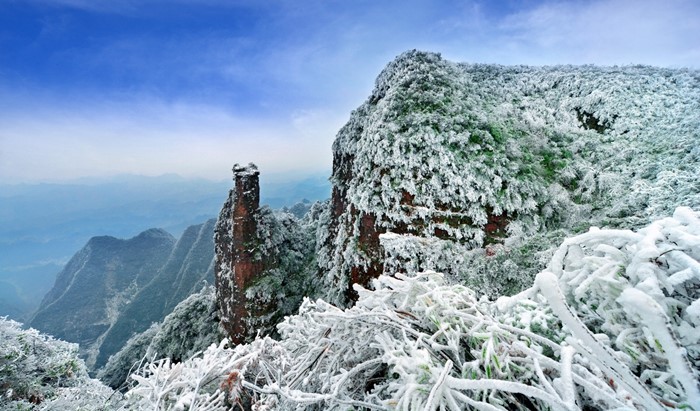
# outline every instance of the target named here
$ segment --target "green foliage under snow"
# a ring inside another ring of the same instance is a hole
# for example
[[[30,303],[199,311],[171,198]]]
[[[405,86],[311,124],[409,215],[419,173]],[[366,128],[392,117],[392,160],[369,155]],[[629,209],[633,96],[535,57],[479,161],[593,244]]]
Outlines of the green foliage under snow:
[[[288,212],[274,212],[266,207],[262,207],[258,216],[258,237],[261,242],[258,246],[257,253],[262,256],[274,256],[274,261],[270,262],[269,267],[259,279],[246,290],[246,297],[254,306],[267,305],[274,308],[263,317],[249,319],[249,329],[258,330],[266,335],[275,332],[275,327],[285,316],[294,314],[300,305],[304,296],[314,295],[315,291],[314,279],[316,271],[315,254],[317,221],[312,213],[300,219]]]
[[[362,215],[376,216],[378,226],[425,238],[446,237],[470,250],[490,243],[526,241],[535,234],[551,248],[566,236],[580,232],[591,225],[634,228],[671,213],[679,205],[700,208],[700,134],[700,72],[689,70],[676,70],[639,66],[616,67],[570,66],[541,67],[458,64],[444,60],[437,54],[414,51],[402,54],[382,71],[368,100],[355,110],[334,141],[334,186],[346,205],[318,263],[330,284],[345,284],[351,267],[363,267],[380,257],[358,247]],[[493,288],[478,286],[476,290],[494,296],[518,289],[523,283],[502,281]],[[486,226],[491,216],[507,218],[506,233],[488,233]],[[327,297],[333,301],[343,301],[331,285]],[[529,258],[511,260],[515,265],[528,264]],[[537,271],[526,267],[528,283]],[[564,230],[555,236],[548,235],[553,230]]]

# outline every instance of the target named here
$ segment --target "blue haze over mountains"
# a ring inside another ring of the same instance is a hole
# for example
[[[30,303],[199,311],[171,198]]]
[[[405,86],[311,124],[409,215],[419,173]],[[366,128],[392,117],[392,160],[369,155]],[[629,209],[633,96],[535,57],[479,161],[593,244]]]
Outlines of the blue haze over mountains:
[[[232,183],[231,181],[214,181],[199,179],[188,179],[175,175],[152,177],[127,175],[103,179],[85,179],[68,183],[0,185],[0,315],[26,321],[52,286],[56,275],[74,254],[83,247],[91,237],[105,235],[120,238],[131,238],[150,228],[161,228],[178,238],[188,226],[200,224],[217,215]],[[278,208],[289,206],[304,199],[312,201],[327,199],[330,194],[329,173],[314,175],[292,181],[272,177],[266,182],[263,169],[261,188],[262,203]]]

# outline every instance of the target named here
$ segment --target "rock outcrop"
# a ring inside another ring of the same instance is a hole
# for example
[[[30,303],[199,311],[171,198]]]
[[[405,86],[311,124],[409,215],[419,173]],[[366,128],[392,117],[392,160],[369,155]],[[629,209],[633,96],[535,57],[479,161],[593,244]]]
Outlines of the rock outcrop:
[[[245,290],[256,280],[260,278],[266,265],[258,250],[261,240],[258,235],[259,193],[259,172],[255,165],[241,166],[237,164],[233,167],[234,188],[230,192],[229,197],[224,205],[217,224],[215,233],[216,255],[216,279],[217,297],[221,310],[221,322],[234,344],[243,342],[249,333],[246,326],[246,320],[250,317]],[[270,256],[265,256],[268,261]]]
[[[258,333],[274,334],[276,325],[284,316],[294,313],[304,296],[314,295],[317,284],[317,266],[315,262],[315,250],[318,215],[313,205],[304,220],[286,212],[275,213],[267,207],[259,207],[259,171],[255,165],[241,166],[237,164],[233,169],[234,187],[230,192],[217,221],[215,233],[216,255],[215,271],[216,275],[217,300],[220,308],[221,324],[228,334],[230,341],[236,344],[252,340]]]

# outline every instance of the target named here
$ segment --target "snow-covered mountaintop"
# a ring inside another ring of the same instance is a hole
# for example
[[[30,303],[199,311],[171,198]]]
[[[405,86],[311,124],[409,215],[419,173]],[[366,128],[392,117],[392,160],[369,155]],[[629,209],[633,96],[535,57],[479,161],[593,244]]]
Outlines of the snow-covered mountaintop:
[[[379,75],[372,95],[351,116],[334,143],[334,196],[328,258],[320,260],[332,283],[344,283],[363,270],[370,278],[382,270],[383,251],[378,251],[377,235],[385,231],[449,241],[440,248],[463,247],[461,251],[506,243],[517,253],[555,246],[565,236],[585,230],[591,225],[632,228],[669,214],[679,205],[700,208],[700,73],[696,71],[664,69],[643,66],[613,67],[572,66],[536,67],[451,63],[432,53],[412,51],[401,55]],[[434,265],[422,264],[419,269],[438,269]],[[430,258],[416,254],[411,260]],[[505,288],[517,290],[517,284]]]
[[[534,67],[452,63],[435,54],[413,51],[401,55],[379,75],[374,92],[340,131],[334,146],[336,155],[353,157],[347,168],[335,169],[332,182],[347,190],[347,196],[356,209],[396,222],[412,222],[411,215],[441,211],[466,217],[482,229],[489,213],[506,213],[535,231],[553,219],[589,218],[591,205],[586,200],[595,196],[599,203],[623,200],[647,218],[671,213],[680,198],[691,206],[700,205],[700,190],[667,193],[662,204],[641,204],[642,191],[697,177],[700,150],[700,75],[697,71],[675,70],[639,66],[602,68],[589,66]],[[450,224],[434,222],[423,231],[438,227],[475,240],[480,245],[483,232],[456,230]],[[412,209],[407,209],[401,199],[406,191],[412,198]],[[621,203],[604,214],[616,216]]]

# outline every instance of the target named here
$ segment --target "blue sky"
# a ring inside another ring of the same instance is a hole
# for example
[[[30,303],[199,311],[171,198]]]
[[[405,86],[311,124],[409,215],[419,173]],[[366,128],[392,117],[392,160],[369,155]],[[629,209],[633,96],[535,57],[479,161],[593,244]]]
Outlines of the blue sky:
[[[265,174],[286,178],[331,170],[331,144],[338,129],[370,93],[377,73],[395,56],[411,48],[441,52],[447,59],[469,62],[509,64],[647,64],[660,66],[700,68],[700,2],[693,0],[492,1],[408,0],[338,1],[232,0],[0,0],[0,183],[53,181],[124,174],[158,175],[169,173],[220,180],[229,178],[233,162],[256,162]]]

